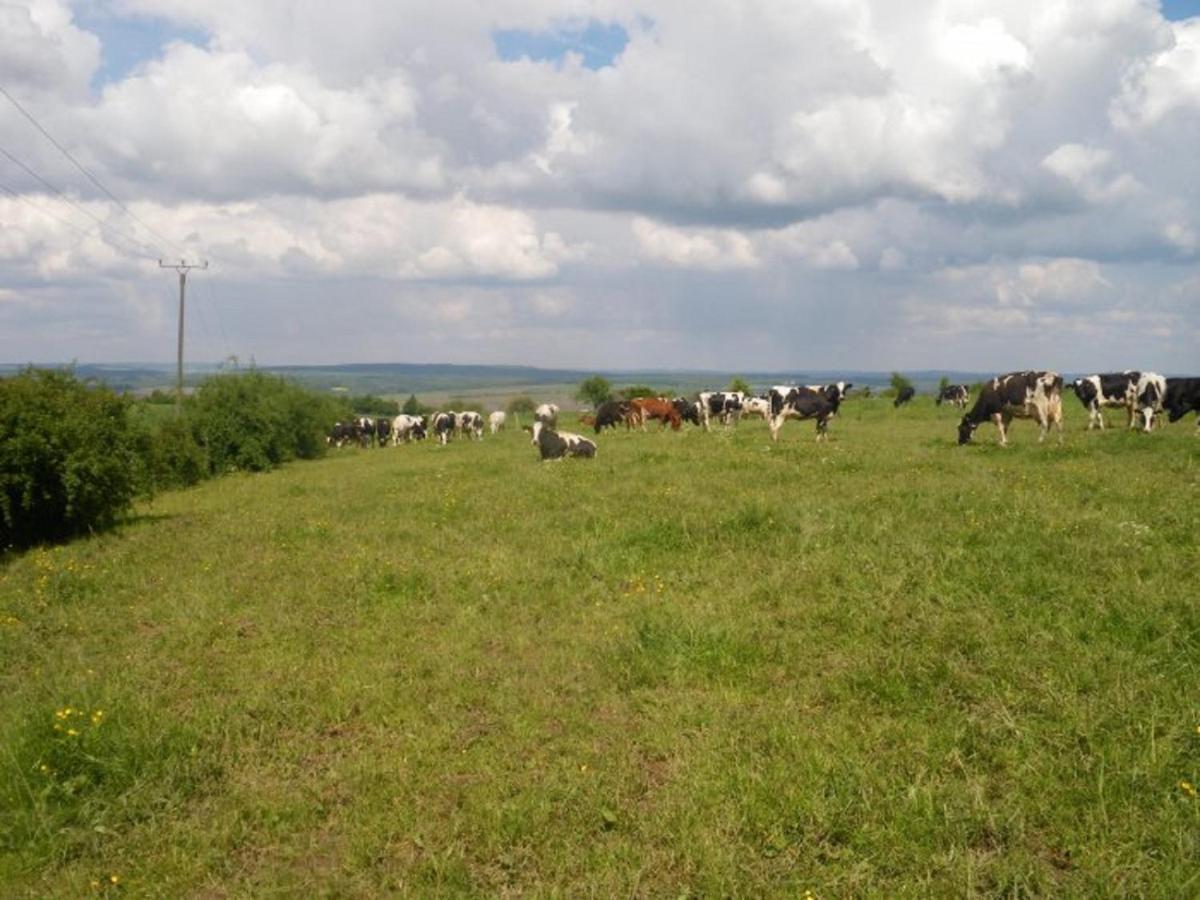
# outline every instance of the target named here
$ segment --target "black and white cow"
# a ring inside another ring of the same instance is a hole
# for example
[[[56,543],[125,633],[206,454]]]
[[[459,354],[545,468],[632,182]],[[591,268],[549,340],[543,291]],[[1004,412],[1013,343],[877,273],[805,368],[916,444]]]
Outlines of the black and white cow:
[[[553,428],[557,423],[557,419],[559,412],[559,406],[552,403],[543,403],[536,407],[534,415],[535,421],[539,421]]]
[[[935,402],[939,406],[944,402],[950,403],[960,409],[964,409],[969,400],[969,389],[967,385],[963,384],[955,384],[953,385],[948,385],[940,390]]]
[[[698,401],[690,401],[683,397],[676,397],[671,401],[682,420],[697,426],[702,425],[701,407]]]
[[[915,388],[911,386],[904,386],[898,391],[897,396],[894,401],[894,409],[909,402],[915,397],[916,393]]]
[[[355,422],[359,430],[359,442],[361,447],[369,447],[375,439],[376,431],[375,420],[367,416],[363,416],[356,419]]]
[[[456,430],[457,420],[457,414],[452,411],[435,413],[431,421],[432,429],[440,444],[445,445],[452,439]]]
[[[541,460],[560,460],[568,456],[586,458],[595,458],[597,447],[594,441],[580,435],[567,432],[557,432],[548,425],[540,421],[536,421],[532,428],[534,442],[538,447]]]
[[[392,421],[392,440],[394,446],[414,440],[424,440],[426,436],[426,417],[402,414],[395,417]]]
[[[351,442],[358,444],[361,439],[360,429],[356,421],[336,421],[327,436],[327,444],[341,448]]]
[[[1189,412],[1194,411],[1198,413],[1196,434],[1200,437],[1200,378],[1194,377],[1166,378],[1166,387],[1163,405],[1168,414],[1168,420],[1175,423]]]
[[[1124,407],[1127,411],[1129,427],[1133,427],[1133,414],[1136,390],[1141,373],[1133,370],[1128,370],[1120,373],[1106,373],[1089,375],[1075,380],[1071,385],[1076,395],[1087,411],[1089,418],[1087,430],[1097,427],[1102,431],[1105,427],[1105,422],[1102,412],[1102,407]]]
[[[374,437],[376,442],[376,446],[381,448],[387,446],[391,443],[392,427],[392,420],[383,415],[374,420]]]
[[[834,383],[822,385],[806,385],[807,388],[823,395],[833,404],[835,417],[840,409],[840,404],[845,400],[848,392],[853,386],[853,382],[839,381]]]
[[[1063,382],[1061,375],[1052,371],[1024,371],[1001,375],[985,383],[974,406],[961,420],[958,431],[959,445],[969,443],[974,430],[985,421],[992,420],[998,429],[1000,446],[1007,446],[1007,428],[1013,418],[1035,418],[1040,426],[1039,444],[1043,441],[1051,423],[1057,427],[1059,442],[1062,442],[1062,412],[1061,393]]]
[[[456,414],[456,429],[461,433],[476,440],[482,440],[484,429],[484,421],[482,415],[476,411],[465,411]]]
[[[827,438],[828,421],[836,413],[837,405],[826,393],[805,387],[775,386],[770,390],[771,417],[768,423],[772,441],[777,441],[779,432],[786,418],[796,418],[802,420],[812,418],[816,420],[816,439],[820,441]]]
[[[769,396],[760,396],[758,397],[747,397],[743,402],[743,406],[742,415],[745,417],[756,416],[769,421],[771,414],[771,406]]]
[[[701,406],[701,416],[704,429],[709,431],[711,420],[719,419],[725,427],[738,424],[742,412],[745,399],[745,393],[738,391],[710,391],[700,393],[698,399]]]
[[[1154,427],[1155,419],[1162,411],[1166,393],[1166,379],[1157,373],[1145,372],[1139,378],[1134,390],[1132,403],[1134,415],[1131,421],[1131,427],[1139,427],[1148,434]]]

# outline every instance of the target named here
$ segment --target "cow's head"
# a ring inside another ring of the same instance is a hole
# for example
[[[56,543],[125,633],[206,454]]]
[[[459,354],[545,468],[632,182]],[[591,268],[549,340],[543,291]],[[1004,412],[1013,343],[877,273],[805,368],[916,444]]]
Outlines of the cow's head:
[[[972,434],[977,427],[979,423],[972,422],[968,416],[964,416],[959,425],[958,430],[958,445],[964,445],[970,442]]]

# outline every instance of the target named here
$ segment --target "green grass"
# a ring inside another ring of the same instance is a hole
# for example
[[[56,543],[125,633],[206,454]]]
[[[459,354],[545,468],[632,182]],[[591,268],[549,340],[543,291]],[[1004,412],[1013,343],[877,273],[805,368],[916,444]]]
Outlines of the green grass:
[[[1194,895],[1200,891],[1200,805],[1188,785],[1200,783],[1200,619],[1197,615],[1200,447],[1189,421],[1152,435],[1082,432],[1083,414],[1070,404],[1066,446],[1036,445],[1033,425],[1016,422],[1007,451],[985,425],[971,448],[954,447],[956,414],[925,401],[898,411],[885,400],[847,403],[827,445],[813,443],[811,423],[788,424],[776,446],[758,421],[730,433],[605,433],[596,460],[543,464],[519,431],[473,443],[343,452],[267,475],[228,477],[148,502],[117,532],[7,560],[0,573],[0,883],[11,896],[78,896],[94,889],[135,896],[400,895],[710,896],[815,895]]]

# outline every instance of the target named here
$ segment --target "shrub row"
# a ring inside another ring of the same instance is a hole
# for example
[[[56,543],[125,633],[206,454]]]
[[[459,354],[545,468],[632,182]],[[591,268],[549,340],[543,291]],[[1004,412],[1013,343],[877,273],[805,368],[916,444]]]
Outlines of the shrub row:
[[[184,403],[182,416],[134,416],[132,402],[107,388],[84,385],[69,371],[30,368],[12,377],[0,379],[0,552],[107,528],[129,509],[135,496],[190,484],[234,470],[263,471],[291,460],[316,458],[325,451],[324,437],[340,410],[339,404],[284,379],[256,371],[217,375],[205,380]]]

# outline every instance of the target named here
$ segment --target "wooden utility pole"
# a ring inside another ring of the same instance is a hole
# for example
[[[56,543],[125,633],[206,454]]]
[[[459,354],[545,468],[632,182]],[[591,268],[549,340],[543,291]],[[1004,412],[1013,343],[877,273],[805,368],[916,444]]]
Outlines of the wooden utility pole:
[[[183,259],[177,264],[164,264],[160,258],[159,263],[160,268],[166,268],[175,269],[179,276],[179,306],[177,352],[176,407],[176,414],[180,414],[183,394],[183,357],[184,335],[186,279],[189,269],[207,269],[208,265],[207,260],[200,264],[187,264]]]

